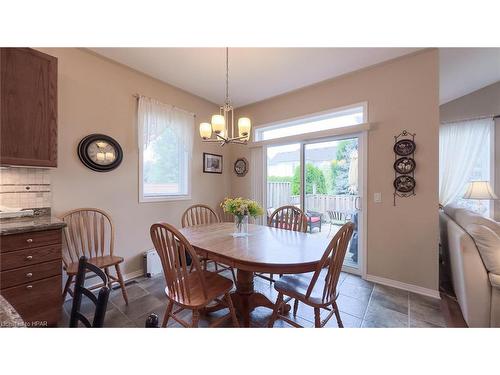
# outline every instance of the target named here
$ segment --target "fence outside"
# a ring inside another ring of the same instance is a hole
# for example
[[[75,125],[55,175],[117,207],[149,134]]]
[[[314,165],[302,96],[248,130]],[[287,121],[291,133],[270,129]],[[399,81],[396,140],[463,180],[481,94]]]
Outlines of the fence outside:
[[[329,210],[350,213],[356,210],[356,201],[358,197],[357,195],[339,195],[317,194],[307,194],[305,197],[305,205],[307,209],[324,213]],[[291,183],[287,182],[267,182],[267,196],[268,208],[276,208],[285,205],[300,205],[300,195],[291,195]]]
[[[276,208],[285,205],[291,204],[291,183],[287,182],[267,182],[267,196],[268,208]]]

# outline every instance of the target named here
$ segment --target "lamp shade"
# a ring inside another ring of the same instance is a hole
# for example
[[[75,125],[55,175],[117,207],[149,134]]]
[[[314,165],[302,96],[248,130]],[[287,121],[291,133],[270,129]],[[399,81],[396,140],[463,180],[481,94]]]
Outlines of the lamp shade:
[[[200,135],[202,138],[203,139],[207,139],[211,138],[212,132],[212,127],[210,123],[209,123],[203,122],[205,123],[200,123],[199,129]]]
[[[212,126],[212,130],[217,134],[225,130],[225,120],[223,115],[213,115],[211,121]]]
[[[243,118],[239,118],[238,122],[239,136],[241,137],[245,136],[248,138],[246,138],[248,141],[251,128],[251,121],[250,119],[246,117],[241,117]]]
[[[494,200],[498,198],[491,188],[489,181],[473,181],[469,183],[469,184],[465,193],[463,197],[465,199],[490,200]]]

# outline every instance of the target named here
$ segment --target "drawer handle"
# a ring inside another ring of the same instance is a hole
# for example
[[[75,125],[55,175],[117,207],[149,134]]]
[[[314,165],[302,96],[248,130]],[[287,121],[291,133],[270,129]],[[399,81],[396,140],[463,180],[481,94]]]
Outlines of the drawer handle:
[[[26,289],[31,289],[34,287],[32,285],[28,285],[27,284]]]
[[[26,276],[28,278],[30,278],[34,275],[31,273],[27,273]]]
[[[32,238],[28,238],[26,241],[26,242],[31,243],[33,242],[33,239]]]
[[[26,258],[26,260],[32,260],[33,258],[33,256],[32,255],[28,255]]]

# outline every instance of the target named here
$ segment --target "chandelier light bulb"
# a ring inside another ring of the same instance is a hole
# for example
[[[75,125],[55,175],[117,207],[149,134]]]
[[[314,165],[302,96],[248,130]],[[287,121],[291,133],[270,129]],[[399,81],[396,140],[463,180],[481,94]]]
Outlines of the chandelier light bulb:
[[[224,116],[220,115],[213,115],[212,118],[211,122],[212,126],[212,130],[217,134],[219,134],[223,131],[225,130],[225,121]]]
[[[199,130],[201,138],[205,140],[211,138],[212,134],[212,127],[210,123],[204,122],[205,123],[200,123]]]
[[[243,117],[238,119],[238,123],[239,135],[241,137],[246,137],[246,141],[247,139],[248,141],[251,128],[251,121],[250,119],[246,117]]]

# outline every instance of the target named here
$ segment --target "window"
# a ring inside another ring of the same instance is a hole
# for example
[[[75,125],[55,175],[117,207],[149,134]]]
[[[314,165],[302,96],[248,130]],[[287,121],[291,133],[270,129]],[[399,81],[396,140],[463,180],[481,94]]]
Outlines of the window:
[[[468,182],[473,181],[490,181],[491,186],[493,186],[493,182],[490,177],[492,158],[493,154],[490,149],[491,141],[491,133],[488,133],[487,140],[480,149],[471,171],[467,179]],[[457,206],[465,208],[476,212],[487,217],[492,216],[490,210],[490,201],[466,199],[462,198],[463,193],[465,193],[466,186],[456,202]]]
[[[487,216],[492,216],[490,201],[486,201],[462,198],[470,181],[489,181],[494,189],[492,169],[494,163],[492,143],[494,139],[493,119],[485,119],[471,120],[452,123],[442,124],[440,128],[439,145],[439,200],[442,205],[455,204]]]
[[[194,116],[186,111],[161,103],[149,98],[139,97],[138,114],[139,166],[140,170],[139,202],[149,202],[182,199],[190,199],[190,166],[193,143],[194,129]]]
[[[360,104],[345,108],[339,109],[315,115],[308,116],[305,118],[296,119],[272,125],[260,127],[255,129],[255,135],[254,139],[257,141],[264,141],[283,137],[339,128],[361,124],[367,121],[366,108],[366,104]]]

